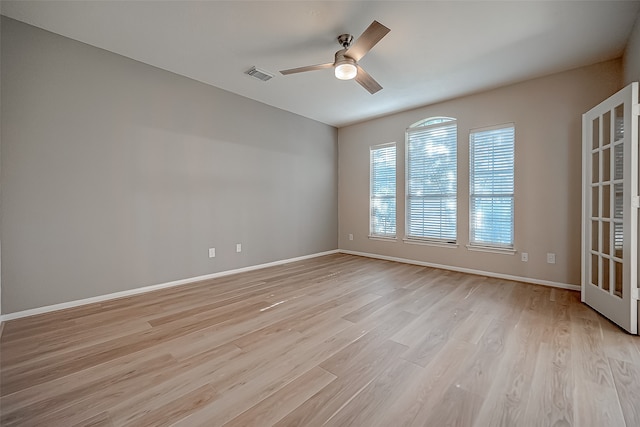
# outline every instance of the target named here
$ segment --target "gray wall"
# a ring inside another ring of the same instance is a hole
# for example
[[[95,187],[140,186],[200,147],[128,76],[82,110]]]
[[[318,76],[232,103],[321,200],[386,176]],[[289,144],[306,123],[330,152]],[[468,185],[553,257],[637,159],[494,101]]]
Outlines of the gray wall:
[[[3,313],[2,308],[2,280],[1,273],[2,269],[1,254],[1,240],[2,242],[1,234],[2,212],[2,201],[1,197],[2,189],[2,180],[0,179],[0,315]],[[2,19],[0,19],[0,83],[2,79],[2,72],[1,74],[2,66],[1,67],[2,60],[1,50],[2,42]],[[1,158],[2,144],[1,140],[2,132],[1,127],[2,129],[1,110],[0,112],[0,176],[1,178]],[[1,84],[0,85],[0,106],[2,105],[2,101]]]
[[[631,33],[625,49],[623,60],[624,68],[624,79],[625,85],[635,81],[640,81],[640,12],[636,19],[634,27]],[[640,252],[638,255],[638,265],[640,265]],[[640,300],[638,303],[638,311],[640,314]],[[640,331],[640,316],[638,319],[638,326]]]
[[[626,85],[634,81],[640,81],[640,12],[636,19],[636,21],[629,38],[624,54],[624,79]]]
[[[337,132],[334,128],[126,58],[2,17],[1,201],[2,209],[2,314],[330,250],[337,248]],[[217,258],[208,259],[208,247],[216,247]],[[235,253],[235,243],[242,243],[243,253]]]
[[[537,79],[397,114],[339,129],[339,247],[343,249],[445,265],[573,285],[580,285],[581,221],[581,114],[620,89],[622,77],[621,60],[614,60]],[[405,213],[404,199],[405,129],[419,120],[434,116],[448,116],[458,119],[458,245],[456,249],[404,243]],[[466,248],[469,241],[469,173],[468,149],[470,129],[515,122],[515,249],[529,254],[529,262],[522,262],[519,256],[473,251]],[[368,239],[369,213],[369,146],[389,142],[397,142],[397,222],[398,240],[393,242]],[[546,252],[556,253],[557,264],[546,264]],[[354,241],[348,240],[348,234],[354,234]]]

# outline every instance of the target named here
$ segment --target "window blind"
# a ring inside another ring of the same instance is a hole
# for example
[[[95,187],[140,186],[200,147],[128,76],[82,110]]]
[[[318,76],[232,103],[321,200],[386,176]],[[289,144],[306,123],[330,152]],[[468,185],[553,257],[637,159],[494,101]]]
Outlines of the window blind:
[[[457,213],[457,125],[454,119],[431,125],[408,130],[407,135],[407,239],[413,239],[432,240],[455,244],[457,229],[456,225]]]
[[[509,126],[478,131],[470,133],[470,244],[475,245],[513,248],[514,220],[514,138],[515,130],[513,124]]]
[[[370,235],[381,237],[396,237],[396,144],[386,144],[384,145],[371,147],[370,156],[371,171],[370,184]]]

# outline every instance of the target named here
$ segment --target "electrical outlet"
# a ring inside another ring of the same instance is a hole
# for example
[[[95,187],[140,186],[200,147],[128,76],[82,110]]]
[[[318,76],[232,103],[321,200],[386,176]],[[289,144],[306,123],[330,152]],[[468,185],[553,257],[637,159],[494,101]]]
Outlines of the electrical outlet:
[[[209,258],[214,258],[215,256],[215,248],[209,248]]]
[[[521,261],[524,262],[528,262],[528,253],[524,252],[522,253],[521,254]]]
[[[551,264],[555,264],[556,262],[556,254],[554,253],[547,253],[547,263]]]
[[[354,234],[349,234],[348,237],[349,240],[352,241],[353,241],[354,236],[352,235]]]
[[[242,251],[242,248],[240,243],[239,243],[237,244],[236,245],[236,252],[239,253]]]

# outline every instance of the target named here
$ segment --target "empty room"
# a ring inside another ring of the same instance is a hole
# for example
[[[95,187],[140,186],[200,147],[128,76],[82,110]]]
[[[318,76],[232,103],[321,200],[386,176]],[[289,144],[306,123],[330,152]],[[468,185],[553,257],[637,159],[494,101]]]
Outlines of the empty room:
[[[640,1],[2,1],[0,13],[0,426],[381,426],[521,426],[640,427],[639,259]]]

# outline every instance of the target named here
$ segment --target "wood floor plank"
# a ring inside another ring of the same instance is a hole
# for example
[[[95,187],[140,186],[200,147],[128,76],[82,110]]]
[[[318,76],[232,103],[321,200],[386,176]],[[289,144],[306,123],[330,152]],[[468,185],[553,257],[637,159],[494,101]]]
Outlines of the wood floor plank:
[[[424,367],[431,361],[447,342],[455,333],[456,329],[470,316],[471,312],[467,310],[452,309],[448,312],[437,312],[438,316],[430,325],[428,333],[424,333],[422,338],[414,341],[410,344],[404,343],[410,346],[410,349],[404,357],[404,359],[421,366]]]
[[[475,420],[474,426],[481,427],[499,426],[504,427],[526,425],[525,413],[529,398],[532,384],[543,330],[535,326],[535,318],[530,312],[523,312],[517,325],[507,341],[505,351],[499,371],[486,394],[486,398]]]
[[[472,311],[468,317],[463,321],[457,329],[455,335],[456,339],[466,341],[474,344],[478,344],[494,318],[492,315],[486,314],[479,312]]]
[[[413,426],[448,426],[469,427],[473,425],[477,415],[484,400],[484,398],[454,385],[451,385],[444,395],[441,401],[435,405],[431,414],[425,423],[414,421]]]
[[[421,368],[409,362],[400,360],[381,372],[377,377],[363,388],[358,393],[327,420],[324,425],[338,427],[351,425],[370,426],[379,418],[379,414],[385,412],[387,407],[391,406],[405,387],[410,378],[421,374]]]
[[[640,337],[628,335],[582,303],[576,292],[339,253],[7,322],[0,337],[0,424],[8,426],[219,426],[276,426],[364,425],[373,427],[440,426],[640,426]]]
[[[126,412],[122,411],[115,411],[111,416],[115,425],[131,425],[151,427],[169,426],[193,412],[208,404],[219,396],[211,385],[205,384],[193,390],[181,394],[179,390],[174,389],[169,393],[165,393],[162,398],[156,399],[147,406],[136,406],[133,411]],[[176,399],[166,399],[167,395],[173,395]]]
[[[570,355],[565,354],[566,350],[555,348],[547,343],[541,343],[536,363],[535,376],[531,387],[530,396],[525,415],[525,419],[529,425],[542,427],[555,425],[562,426],[574,426],[574,409],[585,409],[574,405],[573,396],[574,385],[573,374],[570,364]]]
[[[435,298],[425,305],[412,322],[404,328],[397,332],[392,338],[395,341],[410,346],[424,339],[424,331],[429,331],[432,325],[440,321],[441,316],[464,310],[464,313],[468,313],[464,307],[461,308],[461,301],[473,294],[476,286],[473,281],[469,280],[461,283],[459,286],[446,288],[447,292],[445,296],[441,298]]]
[[[353,369],[364,360],[368,359],[369,355],[384,342],[385,342],[397,331],[412,320],[414,316],[409,313],[404,312],[396,313],[386,321],[369,331],[360,338],[335,355],[320,364],[322,368],[338,376],[343,375]]]
[[[98,365],[114,359],[128,353],[134,353],[151,347],[163,341],[169,340],[184,334],[202,329],[223,322],[224,318],[215,315],[208,318],[196,318],[190,322],[184,321],[169,328],[154,329],[142,332],[129,334],[124,338],[105,342],[87,349],[82,348],[68,353],[65,358],[48,359],[36,362],[32,365],[19,366],[19,368],[3,370],[3,388],[2,393],[9,394],[19,390],[28,384],[37,384],[53,380],[79,370]],[[234,313],[234,318],[250,317],[255,318],[260,308],[264,307],[264,303],[257,303],[243,309],[240,313]]]
[[[604,348],[604,341],[599,322],[588,319],[581,319],[573,323],[570,327],[579,329],[579,333],[571,333],[572,349],[572,354],[575,363],[574,370],[579,377],[590,383],[602,385],[609,388],[614,388],[614,383],[607,357]]]
[[[374,294],[365,294],[357,299],[343,304],[337,307],[317,313],[313,316],[304,318],[299,321],[296,321],[293,327],[296,331],[306,335],[311,335],[322,332],[326,325],[332,325],[336,322],[351,326],[354,322],[350,322],[343,318],[343,315],[352,311],[357,308],[367,304],[372,301],[380,297]]]
[[[445,345],[439,353],[417,374],[405,381],[404,389],[398,392],[398,397],[372,424],[372,426],[383,427],[391,426],[402,427],[410,426],[413,422],[417,425],[424,425],[448,388],[452,384],[453,380],[476,350],[477,346],[468,342],[451,339]]]
[[[89,419],[85,420],[80,423],[71,427],[113,427],[114,425],[108,413],[104,412]]]
[[[475,353],[454,380],[456,388],[460,388],[478,396],[485,396],[496,377],[499,369],[504,365],[503,358],[504,360],[506,342],[513,331],[513,326],[505,323],[501,320],[494,319],[489,326],[479,343]]]
[[[390,341],[386,341],[380,345],[375,353],[368,353],[350,370],[336,379],[274,425],[283,426],[321,425],[328,420],[342,407],[356,396],[363,389],[374,380],[380,371],[395,363],[399,355],[406,351],[406,346]]]
[[[202,409],[194,412],[176,424],[185,426],[211,426],[224,424],[278,391],[296,378],[342,350],[361,337],[359,330],[352,327],[341,331],[319,343],[312,337],[303,336],[288,343],[272,343],[268,345],[275,351],[267,350],[264,346],[259,350],[262,358],[259,362],[255,362],[256,352],[244,353],[225,367],[230,374],[216,381],[216,388],[222,396]]]
[[[143,385],[147,386],[150,382],[145,377],[151,380],[158,377],[157,373],[178,367],[175,360],[167,355],[159,355],[158,357],[133,360],[129,363],[121,362],[123,369],[119,367],[111,371],[105,370],[103,375],[92,381],[81,381],[76,374],[75,383],[65,383],[58,381],[55,388],[43,387],[34,387],[16,395],[10,395],[2,398],[2,412],[0,423],[5,426],[20,425],[32,422],[32,418],[40,414],[47,414],[68,408],[72,411],[76,411],[75,407],[91,396],[96,399],[100,395],[105,396],[105,391],[112,394],[126,390],[131,392]],[[169,374],[163,376],[169,379]]]
[[[627,426],[640,426],[640,365],[634,364],[624,361],[609,358],[609,360],[613,375],[621,409]]]
[[[29,342],[19,342],[10,346],[12,351],[3,352],[2,366],[6,369],[14,369],[27,363],[32,364],[36,361],[54,357],[62,357],[72,349],[89,348],[104,342],[122,338],[132,333],[149,331],[153,328],[147,321],[129,321],[120,325],[114,324],[108,324],[88,329],[78,328],[74,330],[68,330],[68,335],[34,339],[29,340]]]
[[[393,291],[350,313],[343,316],[346,320],[356,323],[361,320],[367,317],[389,304],[406,295],[409,291],[405,289],[401,288]]]
[[[86,396],[73,404],[55,411],[42,413],[37,412],[32,414],[29,423],[46,426],[62,426],[79,423],[100,413],[104,412],[121,417],[129,416],[133,417],[142,416],[152,409],[164,404],[168,404],[178,398],[180,393],[188,393],[208,383],[207,375],[218,371],[241,352],[236,346],[227,345],[193,357],[165,370],[155,371],[153,375],[147,375],[143,377],[143,381],[133,383],[127,382],[120,383],[118,388],[108,388],[96,391],[91,395]]]
[[[575,406],[583,409],[575,412],[575,425],[582,427],[621,426],[625,426],[625,422],[621,407],[615,390],[605,385],[598,383],[593,383],[583,377],[577,377],[575,383],[575,389],[574,394],[575,402]]]
[[[420,287],[411,295],[409,299],[397,308],[417,315],[423,314],[424,310],[440,301],[452,291],[452,287],[450,283],[438,283],[428,280],[420,280]]]
[[[529,400],[525,414],[525,420],[535,426],[561,425],[574,426],[576,413],[583,409],[574,403],[575,387],[575,378],[574,371],[575,361],[573,357],[572,334],[576,329],[572,328],[571,311],[562,309],[549,299],[550,289],[536,289],[528,307],[531,313],[537,313],[544,316],[543,329],[543,334],[536,362],[535,374],[531,387]]]
[[[613,358],[619,360],[626,361],[633,364],[640,364],[640,336],[631,336],[611,322],[605,318],[601,318],[599,323],[602,330],[603,345],[603,349],[607,357]]]
[[[226,427],[260,427],[266,425],[272,425],[279,421],[311,397],[336,379],[336,376],[319,367],[314,367],[284,387],[236,417],[224,425]]]
[[[290,316],[245,335],[234,341],[235,344],[242,348],[259,345],[260,343],[270,339],[272,335],[285,331],[294,330],[301,333],[308,329],[317,325],[324,320],[328,320],[332,322],[337,321],[346,325],[352,323],[339,319],[339,315],[347,310],[352,311],[354,306],[360,307],[381,297],[373,294],[365,293],[356,291],[335,299],[331,299],[328,303],[322,304],[309,305],[307,310],[296,312]]]

